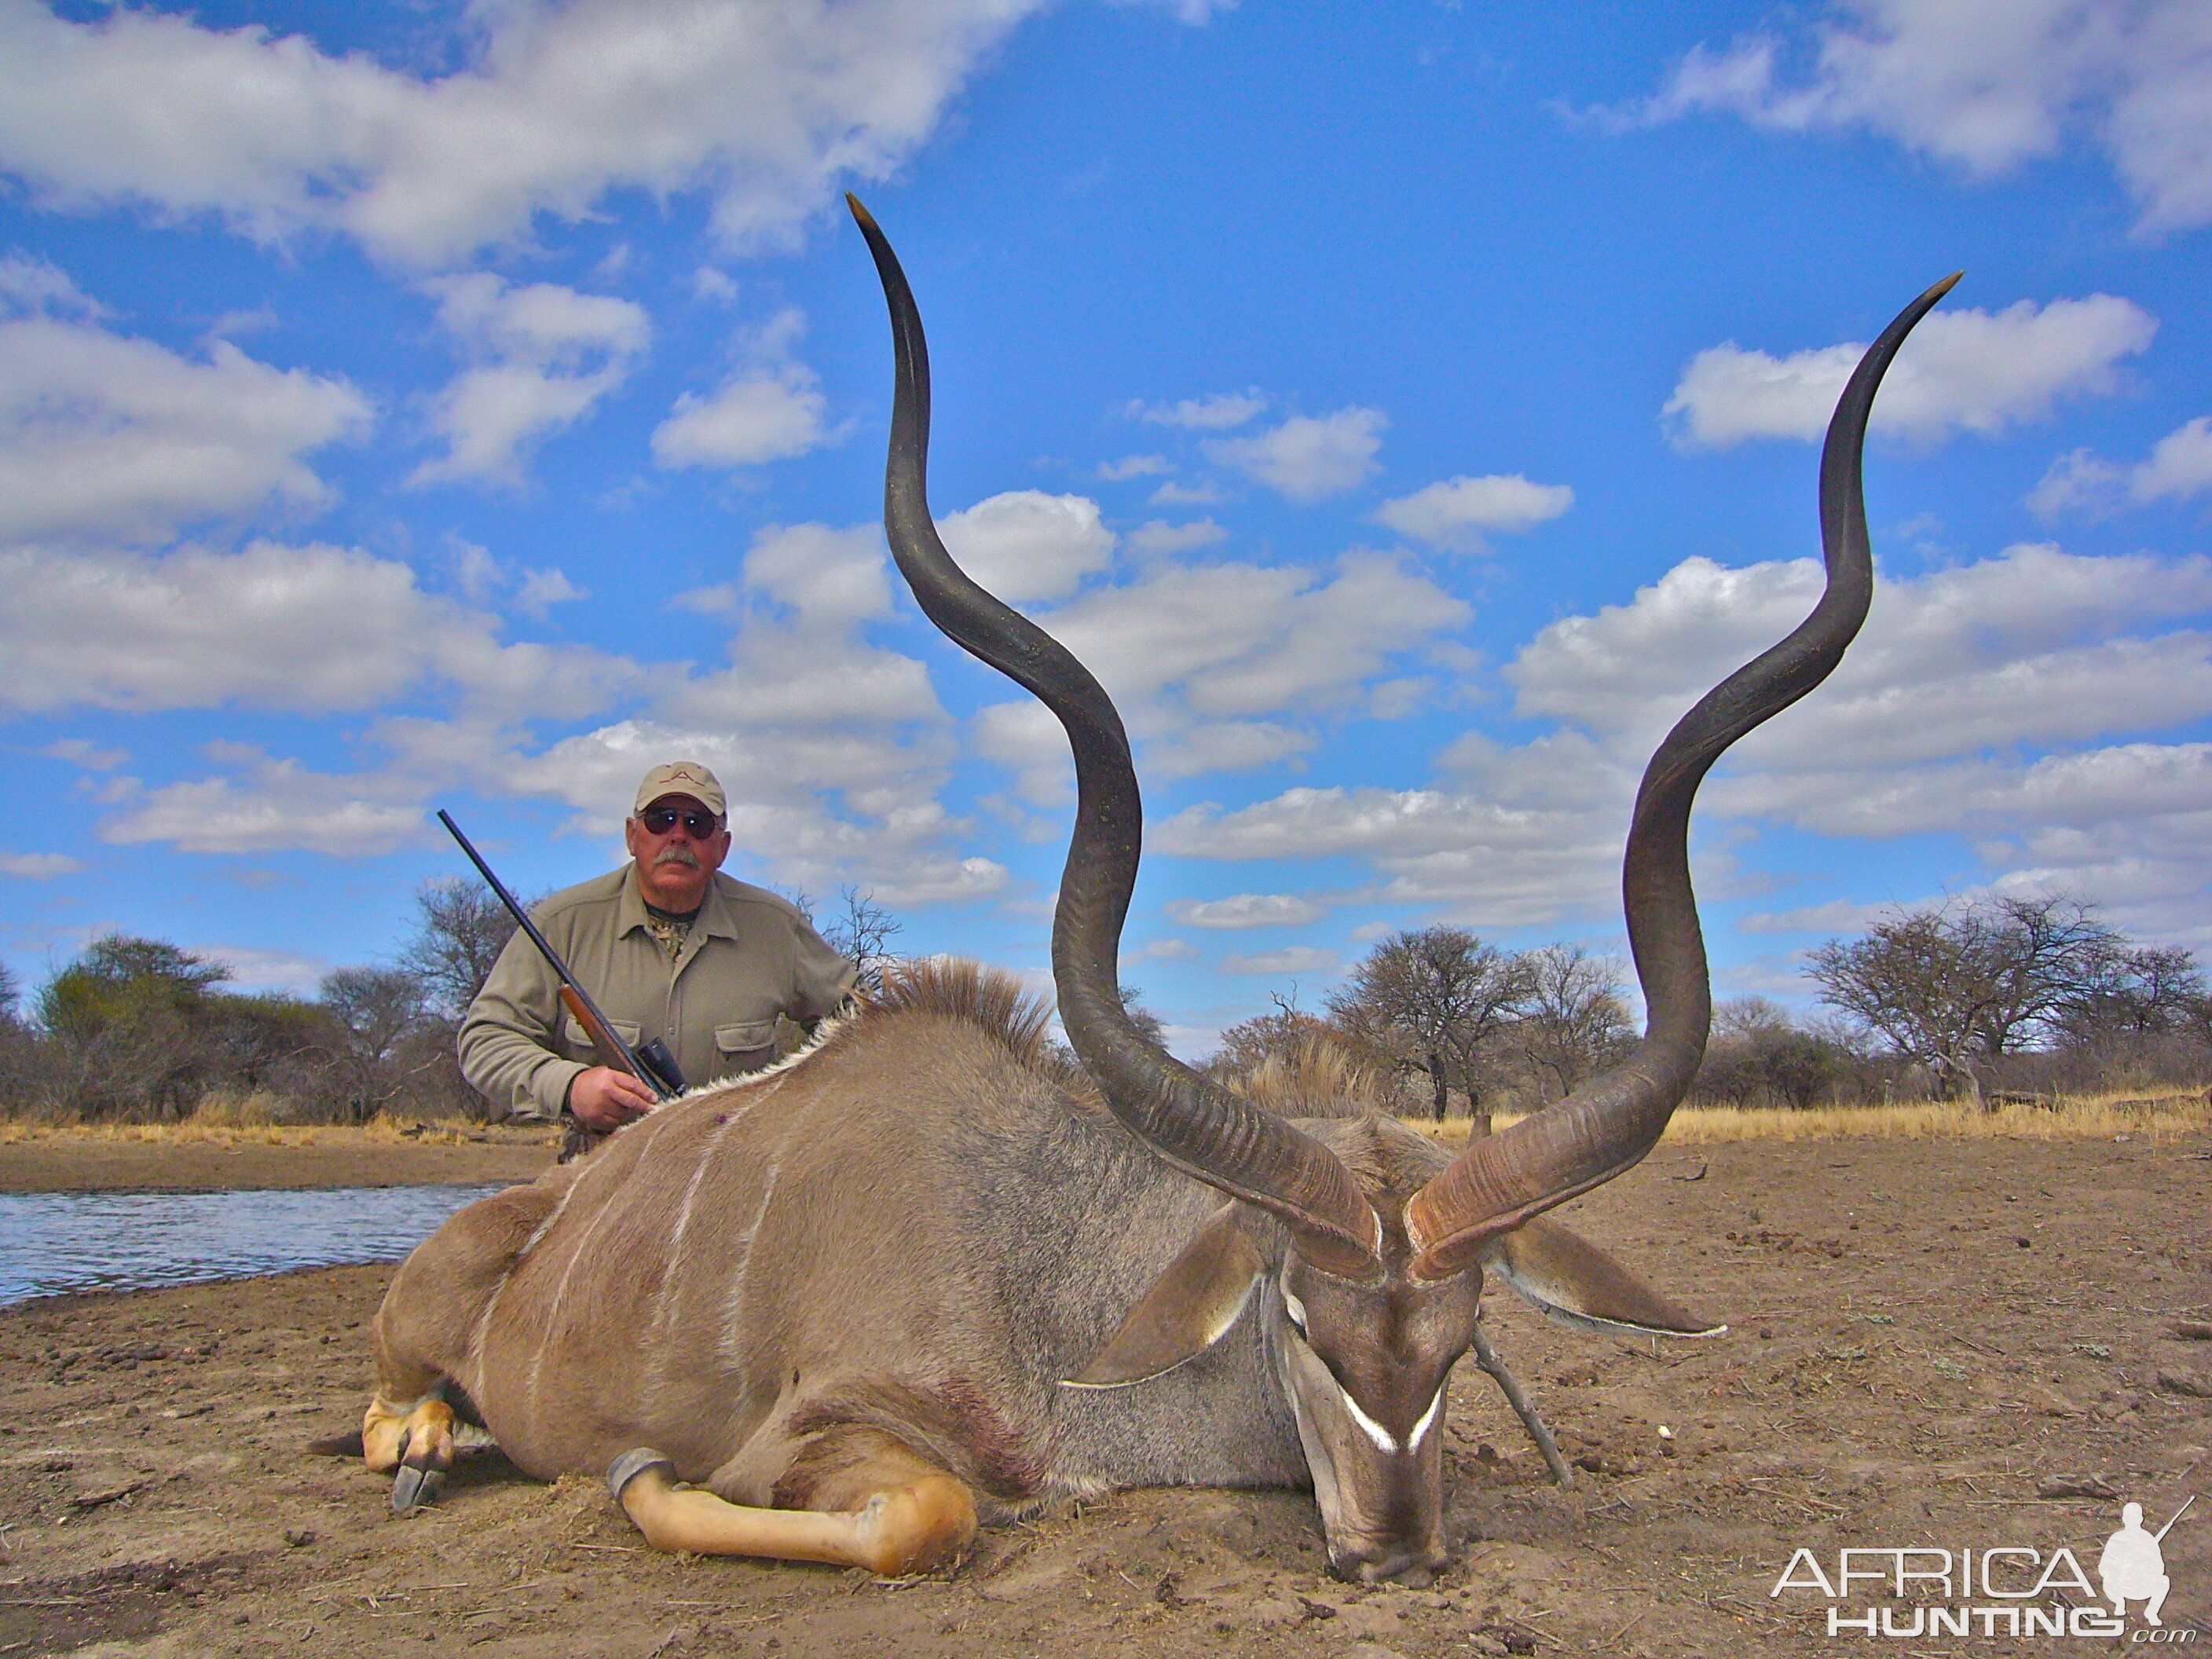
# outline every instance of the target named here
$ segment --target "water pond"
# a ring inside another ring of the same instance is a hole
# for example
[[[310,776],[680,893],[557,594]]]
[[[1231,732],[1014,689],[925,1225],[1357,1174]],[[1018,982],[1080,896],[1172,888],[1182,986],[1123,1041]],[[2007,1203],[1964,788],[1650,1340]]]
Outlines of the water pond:
[[[510,1183],[180,1193],[0,1194],[0,1306],[51,1294],[93,1289],[135,1289],[283,1273],[298,1268],[398,1261],[458,1208]]]

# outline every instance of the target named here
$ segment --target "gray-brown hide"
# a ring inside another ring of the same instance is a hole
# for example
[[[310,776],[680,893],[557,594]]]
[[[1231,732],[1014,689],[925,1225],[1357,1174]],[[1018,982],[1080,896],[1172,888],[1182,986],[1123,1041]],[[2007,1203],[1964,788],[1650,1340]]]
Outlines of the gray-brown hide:
[[[1820,507],[1829,582],[1814,612],[1786,639],[1727,678],[1677,723],[1644,773],[1623,865],[1626,921],[1650,1018],[1627,1059],[1564,1101],[1452,1156],[1385,1120],[1285,1120],[1189,1071],[1130,1024],[1118,994],[1118,940],[1139,866],[1142,810],[1126,732],[1103,689],[1058,642],[970,581],[942,547],[926,501],[930,379],[919,310],[887,240],[855,202],[890,306],[897,378],[884,498],[887,541],[924,611],[953,641],[1030,689],[1063,723],[1074,756],[1079,801],[1052,937],[1057,1008],[1080,1071],[1065,1073],[1040,1056],[1041,1014],[973,969],[917,966],[809,1054],[773,1074],[660,1109],[577,1167],[464,1211],[404,1266],[377,1320],[380,1391],[364,1421],[363,1451],[404,1509],[434,1492],[457,1440],[449,1389],[459,1384],[513,1461],[538,1475],[599,1471],[656,1547],[842,1562],[898,1573],[957,1557],[978,1520],[1087,1490],[1145,1484],[1312,1485],[1335,1570],[1365,1580],[1423,1577],[1444,1563],[1441,1415],[1449,1372],[1472,1347],[1536,1433],[1540,1426],[1478,1332],[1485,1270],[1577,1325],[1697,1335],[1701,1324],[1540,1214],[1633,1166],[1654,1145],[1701,1060],[1711,1002],[1687,856],[1687,817],[1700,780],[1724,750],[1832,672],[1865,615],[1873,573],[1857,473],[1867,417],[1884,368],[1948,281],[1920,296],[1870,349],[1844,391],[1823,453]]]
[[[508,1459],[535,1476],[601,1471],[640,1445],[665,1457],[674,1477],[741,1507],[812,1508],[811,1475],[860,1431],[885,1434],[969,1486],[986,1522],[1085,1492],[1151,1484],[1316,1487],[1339,1565],[1377,1577],[1441,1565],[1440,1391],[1472,1334],[1480,1273],[1401,1293],[1378,1340],[1325,1359],[1304,1335],[1343,1289],[1328,1274],[1296,1275],[1280,1224],[1168,1168],[1107,1114],[1086,1081],[1047,1056],[1041,1015],[1006,979],[966,963],[923,963],[893,971],[880,1001],[839,1024],[805,1056],[763,1078],[684,1098],[623,1130],[592,1157],[461,1211],[400,1269],[374,1324],[386,1421],[457,1384]],[[1432,1142],[1395,1122],[1365,1117],[1304,1122],[1392,1212],[1450,1162]],[[1551,1304],[1583,1306],[1573,1272],[1602,1263],[1593,1311],[1642,1328],[1692,1332],[1696,1323],[1561,1230],[1537,1222],[1516,1235],[1571,1254],[1537,1294]],[[1190,1295],[1193,1270],[1213,1275],[1215,1302]],[[1367,1425],[1340,1402],[1365,1399]],[[1402,1449],[1375,1456],[1378,1432]]]
[[[1000,1518],[1060,1497],[1134,1484],[1297,1485],[1304,1473],[1291,1416],[1265,1382],[1264,1321],[1246,1320],[1234,1338],[1143,1388],[1101,1391],[1058,1386],[1084,1369],[1221,1200],[1160,1163],[1039,1058],[1034,1022],[1001,1018],[1013,993],[969,968],[928,966],[891,984],[889,1002],[845,1021],[805,1058],[763,1079],[684,1099],[625,1129],[590,1159],[472,1207],[448,1224],[457,1250],[426,1243],[396,1279],[377,1324],[380,1352],[408,1351],[464,1388],[506,1455],[529,1474],[598,1473],[640,1444],[666,1455],[678,1476],[742,1505],[805,1504],[787,1477],[799,1454],[848,1424],[884,1428],[975,1488],[985,1518]],[[424,1352],[410,1310],[445,1298],[429,1285],[482,1248],[480,1220],[511,1211],[543,1215],[544,1229],[486,1293],[480,1318]]]

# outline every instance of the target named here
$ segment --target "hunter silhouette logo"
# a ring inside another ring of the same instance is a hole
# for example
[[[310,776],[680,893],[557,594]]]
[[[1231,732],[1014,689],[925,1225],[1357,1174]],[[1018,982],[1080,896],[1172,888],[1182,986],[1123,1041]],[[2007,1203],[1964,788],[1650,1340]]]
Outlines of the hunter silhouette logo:
[[[2099,1559],[2098,1571],[2104,1594],[2117,1616],[2125,1617],[2127,1601],[2141,1598],[2148,1602],[2142,1613],[2148,1626],[2161,1626],[2160,1613],[2172,1583],[2165,1571],[2160,1546],[2165,1535],[2196,1501],[2192,1494],[2155,1534],[2143,1530],[2142,1505],[2130,1502],[2123,1506],[2121,1528],[2110,1536]]]
[[[2187,1643],[2200,1634],[2195,1629],[2166,1627],[2160,1615],[2171,1586],[2161,1548],[2162,1540],[2197,1501],[2192,1494],[2155,1533],[2143,1527],[2142,1504],[2129,1501],[2095,1561],[2099,1590],[2072,1548],[2063,1545],[2048,1551],[2018,1543],[1974,1547],[1844,1547],[1837,1551],[1832,1574],[1811,1548],[1797,1548],[1768,1595],[1814,1591],[1832,1603],[1825,1609],[1826,1633],[1897,1638],[1943,1636],[2116,1638],[2128,1635],[2134,1643]],[[2129,1605],[2139,1601],[2142,1623],[2130,1633]]]

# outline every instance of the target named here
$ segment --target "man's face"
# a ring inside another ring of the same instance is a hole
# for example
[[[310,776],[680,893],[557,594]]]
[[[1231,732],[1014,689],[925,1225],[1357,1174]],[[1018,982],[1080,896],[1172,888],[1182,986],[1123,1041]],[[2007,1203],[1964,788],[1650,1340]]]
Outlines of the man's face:
[[[625,823],[625,843],[637,864],[640,888],[647,902],[659,908],[678,913],[691,911],[702,902],[714,872],[721,866],[732,845],[732,836],[707,805],[688,794],[663,795]]]

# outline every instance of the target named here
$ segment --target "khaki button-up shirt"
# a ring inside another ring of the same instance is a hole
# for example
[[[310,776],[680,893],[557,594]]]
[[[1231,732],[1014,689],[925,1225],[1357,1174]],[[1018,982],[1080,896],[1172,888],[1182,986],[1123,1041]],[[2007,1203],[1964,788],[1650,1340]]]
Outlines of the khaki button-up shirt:
[[[631,866],[550,896],[532,910],[532,919],[621,1036],[633,1046],[658,1036],[675,1055],[687,1084],[694,1086],[757,1068],[773,1059],[775,1018],[803,1021],[831,1013],[843,1002],[854,976],[851,963],[821,939],[794,906],[779,896],[718,872],[675,960],[647,930],[648,915]],[[574,1078],[590,1066],[605,1063],[559,1000],[559,980],[526,935],[517,931],[466,1013],[458,1040],[461,1070],[495,1107],[520,1119],[550,1120],[559,1116]]]

